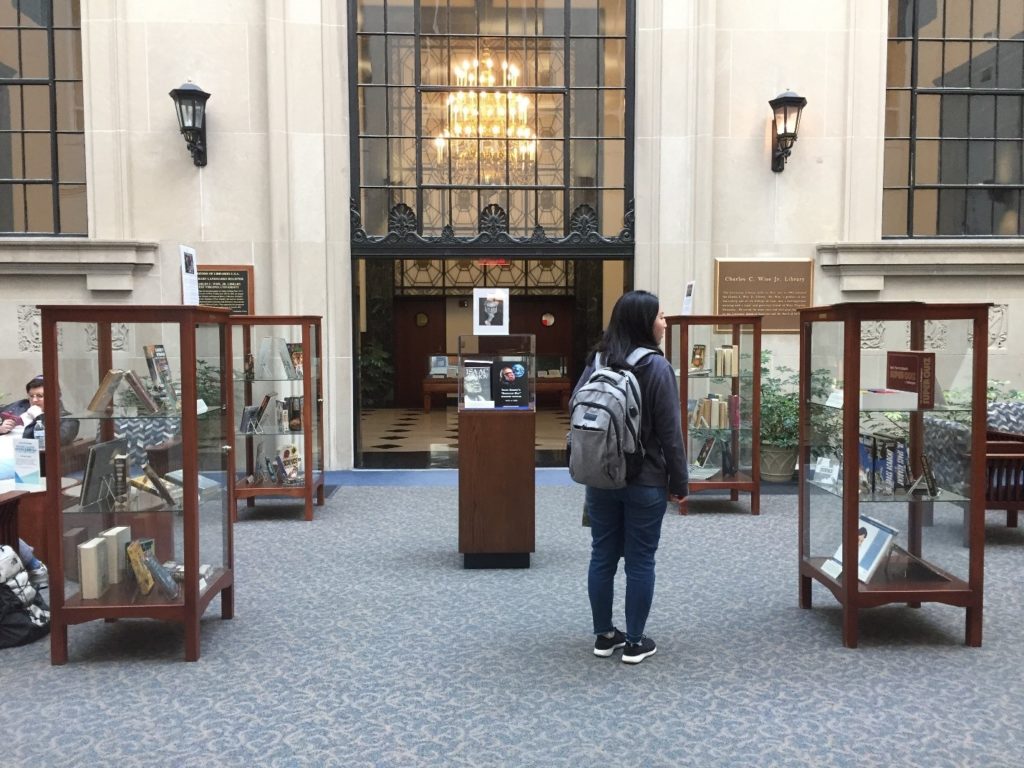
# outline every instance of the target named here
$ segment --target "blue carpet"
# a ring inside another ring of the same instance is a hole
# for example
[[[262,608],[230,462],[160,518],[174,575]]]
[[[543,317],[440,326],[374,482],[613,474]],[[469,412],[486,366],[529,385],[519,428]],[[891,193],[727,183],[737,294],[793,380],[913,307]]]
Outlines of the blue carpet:
[[[458,507],[453,475],[423,474],[436,484],[401,485],[357,473],[339,473],[337,491],[312,522],[275,516],[236,525],[236,617],[222,622],[216,599],[202,622],[200,662],[184,663],[182,628],[154,621],[92,622],[70,628],[70,663],[50,667],[48,641],[0,652],[5,688],[13,698],[0,712],[6,763],[13,766],[509,766],[582,768],[592,766],[890,766],[1015,768],[1024,762],[1024,676],[1019,674],[1022,609],[1020,574],[1024,529],[1005,529],[993,515],[987,526],[985,636],[980,650],[963,646],[964,610],[948,606],[888,607],[862,612],[859,650],[842,648],[839,609],[826,591],[815,586],[813,610],[797,608],[796,498],[780,494],[762,498],[762,516],[749,516],[745,503],[695,497],[688,516],[667,515],[657,565],[657,589],[648,628],[660,651],[637,668],[593,656],[586,582],[589,534],[578,524],[583,488],[555,476],[537,492],[537,549],[529,570],[466,571],[457,552]],[[622,580],[619,576],[616,615],[621,623]],[[944,531],[955,544],[959,531]]]

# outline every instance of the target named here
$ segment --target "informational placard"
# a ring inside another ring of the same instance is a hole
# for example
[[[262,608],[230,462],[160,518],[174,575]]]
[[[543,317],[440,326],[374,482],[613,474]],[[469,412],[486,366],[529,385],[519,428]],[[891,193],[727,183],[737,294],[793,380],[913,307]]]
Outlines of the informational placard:
[[[197,283],[196,260],[196,250],[186,245],[179,245],[182,288],[182,305],[195,305],[199,303],[199,299]]]
[[[199,304],[229,309],[232,314],[254,314],[254,302],[253,265],[205,265],[198,267],[198,282]]]
[[[726,315],[763,315],[762,333],[799,333],[799,310],[812,305],[813,289],[813,262],[809,260],[748,259],[716,259],[715,313]]]

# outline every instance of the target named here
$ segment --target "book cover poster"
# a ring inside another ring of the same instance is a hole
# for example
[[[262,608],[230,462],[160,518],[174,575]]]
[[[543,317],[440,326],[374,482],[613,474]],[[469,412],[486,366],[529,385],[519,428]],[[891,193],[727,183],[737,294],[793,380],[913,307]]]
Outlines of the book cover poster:
[[[491,361],[476,361],[466,360],[463,365],[463,404],[465,408],[493,408],[495,404],[491,396],[492,391],[491,382]]]
[[[303,374],[303,349],[301,343],[287,343],[287,348],[292,366],[296,377],[301,377]]]
[[[493,399],[496,407],[525,407],[529,405],[529,390],[526,365],[522,362],[514,360],[499,360],[494,363],[492,375],[494,390]]]
[[[504,288],[473,288],[473,334],[478,335],[509,335],[509,290]]]

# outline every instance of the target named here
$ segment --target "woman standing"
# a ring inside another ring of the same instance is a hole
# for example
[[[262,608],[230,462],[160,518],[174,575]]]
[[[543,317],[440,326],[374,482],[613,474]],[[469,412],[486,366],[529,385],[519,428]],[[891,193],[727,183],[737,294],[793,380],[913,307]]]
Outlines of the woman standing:
[[[622,661],[633,665],[656,653],[655,641],[644,634],[655,586],[655,561],[667,499],[678,504],[688,493],[687,463],[682,439],[678,390],[674,371],[659,349],[667,325],[656,295],[639,289],[625,294],[614,305],[609,326],[596,349],[606,367],[626,367],[626,359],[635,348],[642,347],[656,351],[642,358],[633,369],[641,391],[641,439],[646,452],[642,467],[619,489],[586,488],[586,505],[590,520],[592,546],[588,577],[588,590],[596,639],[593,654],[609,658],[617,648],[624,647]],[[614,580],[620,557],[625,559],[626,588],[625,603],[626,633],[621,632],[612,622]],[[594,354],[578,382],[586,383],[594,369]]]

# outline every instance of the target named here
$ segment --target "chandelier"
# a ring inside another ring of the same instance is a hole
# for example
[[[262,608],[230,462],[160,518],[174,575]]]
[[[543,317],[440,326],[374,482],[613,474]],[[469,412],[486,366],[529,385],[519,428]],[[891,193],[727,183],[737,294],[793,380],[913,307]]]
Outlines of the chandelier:
[[[475,175],[478,165],[483,182],[489,183],[494,176],[503,177],[506,164],[512,169],[523,172],[536,160],[537,140],[530,123],[531,99],[527,94],[515,92],[520,72],[515,65],[502,60],[500,86],[491,56],[485,53],[481,60],[465,60],[453,69],[456,90],[448,95],[446,103],[446,127],[434,139],[437,162],[443,164],[446,154],[450,155],[454,168],[462,173]]]

